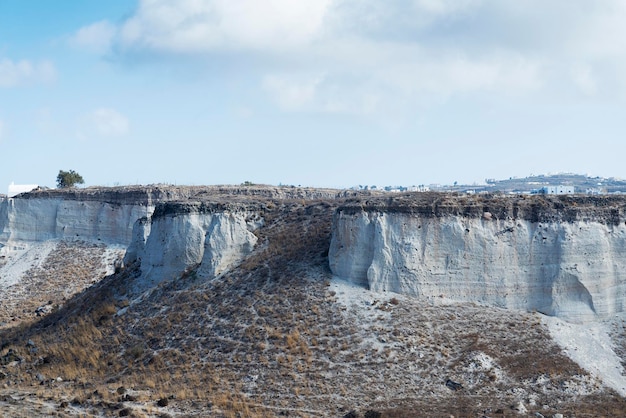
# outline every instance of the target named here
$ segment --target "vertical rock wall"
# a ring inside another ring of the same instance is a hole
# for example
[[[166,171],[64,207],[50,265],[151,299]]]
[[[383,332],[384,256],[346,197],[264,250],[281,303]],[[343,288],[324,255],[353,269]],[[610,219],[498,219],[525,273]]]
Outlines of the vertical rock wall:
[[[152,287],[160,282],[177,278],[189,268],[195,268],[200,277],[211,278],[220,274],[240,261],[253,250],[258,238],[252,232],[263,222],[254,214],[243,211],[234,212],[228,211],[215,212],[188,211],[181,213],[170,213],[153,217],[151,221],[140,219],[135,226],[134,239],[127,252],[124,262],[128,264],[136,262],[140,263],[141,275],[133,286],[135,291],[142,291]]]
[[[626,225],[590,221],[533,222],[528,220],[499,220],[460,216],[422,217],[415,214],[371,211],[339,212],[335,216],[332,241],[329,256],[331,269],[335,275],[363,285],[377,291],[389,291],[429,298],[442,298],[453,301],[468,302],[518,309],[532,310],[578,322],[604,317],[623,310],[626,299]]]
[[[57,198],[24,199],[18,198],[12,198],[2,203],[3,207],[0,211],[1,221],[0,244],[39,242],[55,239],[73,239],[91,241],[100,241],[107,244],[127,245],[131,242],[133,225],[137,219],[150,215],[154,207],[138,203],[111,203],[104,201],[82,201]]]

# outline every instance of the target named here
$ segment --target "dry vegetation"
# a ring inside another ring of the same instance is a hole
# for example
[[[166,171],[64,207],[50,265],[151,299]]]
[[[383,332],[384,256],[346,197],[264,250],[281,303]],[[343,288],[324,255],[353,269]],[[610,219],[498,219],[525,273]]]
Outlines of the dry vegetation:
[[[259,242],[256,251],[239,266],[216,280],[199,279],[192,268],[177,281],[163,284],[140,300],[128,301],[124,290],[137,273],[134,265],[103,280],[68,300],[61,308],[32,323],[27,322],[0,331],[0,385],[0,405],[15,416],[32,414],[66,416],[158,416],[272,417],[276,416],[329,417],[517,416],[515,409],[521,400],[530,414],[577,416],[619,416],[626,408],[626,402],[615,393],[598,387],[597,383],[563,354],[551,340],[536,315],[471,306],[437,306],[397,295],[378,295],[352,289],[331,280],[327,257],[334,204],[327,201],[271,201],[262,206],[267,225],[257,231]],[[60,282],[50,285],[62,289],[65,285]],[[445,385],[448,380],[463,386]],[[85,259],[79,265],[90,266]],[[61,267],[57,262],[51,272]]]
[[[0,327],[27,321],[55,310],[73,295],[80,292],[103,278],[107,269],[105,262],[112,264],[113,260],[104,260],[106,248],[103,244],[96,244],[79,241],[69,242],[60,241],[41,264],[33,267],[24,273],[23,278],[19,284],[0,289]],[[118,251],[117,258],[122,257],[122,252]]]
[[[347,200],[340,210],[348,213],[362,211],[378,211],[410,213],[425,217],[457,216],[472,217],[482,217],[486,211],[496,220],[509,219],[522,219],[534,222],[559,221],[571,222],[592,220],[609,224],[618,224],[626,221],[626,197],[619,195],[603,195],[599,196],[583,195],[509,195],[500,193],[469,195],[453,193],[431,193],[401,193],[383,196],[356,196]]]

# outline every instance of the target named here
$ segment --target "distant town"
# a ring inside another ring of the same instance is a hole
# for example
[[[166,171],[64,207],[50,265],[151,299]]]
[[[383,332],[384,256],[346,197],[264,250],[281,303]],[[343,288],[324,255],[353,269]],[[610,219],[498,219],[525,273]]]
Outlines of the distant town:
[[[484,184],[464,185],[460,184],[444,185],[438,184],[403,186],[386,186],[382,187],[363,185],[352,187],[356,190],[375,190],[393,192],[416,192],[439,191],[466,193],[470,194],[482,193],[531,194],[555,194],[559,195],[568,194],[621,194],[626,193],[626,180],[615,178],[592,177],[585,175],[566,173],[543,175],[531,175],[523,178],[511,177],[505,180],[485,179]]]

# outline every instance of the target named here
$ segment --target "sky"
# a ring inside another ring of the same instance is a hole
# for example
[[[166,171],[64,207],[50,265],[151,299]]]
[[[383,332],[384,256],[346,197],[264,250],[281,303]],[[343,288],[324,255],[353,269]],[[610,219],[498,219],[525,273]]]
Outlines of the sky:
[[[562,172],[626,179],[626,2],[620,0],[297,0],[0,0],[0,194],[10,182],[55,187],[58,170],[75,170],[85,178],[85,186],[168,183],[182,185],[258,183],[343,188],[359,185],[480,184],[487,178],[501,179]]]

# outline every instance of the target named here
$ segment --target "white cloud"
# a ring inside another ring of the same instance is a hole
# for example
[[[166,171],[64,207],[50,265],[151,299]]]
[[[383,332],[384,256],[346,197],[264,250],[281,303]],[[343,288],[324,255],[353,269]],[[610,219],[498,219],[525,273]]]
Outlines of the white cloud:
[[[9,88],[33,83],[50,82],[56,78],[56,70],[53,64],[49,61],[34,62],[27,60],[14,61],[6,58],[0,60],[0,87]]]
[[[78,47],[102,54],[108,52],[117,31],[116,26],[109,22],[104,20],[79,29],[70,39],[70,43]]]
[[[318,35],[327,8],[332,0],[203,0],[141,0],[137,12],[119,28],[118,46],[124,49],[146,49],[154,51],[164,51],[189,53],[236,49],[279,49],[290,48],[311,42]]]
[[[116,110],[108,108],[100,108],[91,113],[91,119],[95,127],[98,134],[104,136],[121,136],[125,135],[129,132],[130,124],[127,118]]]
[[[594,96],[597,92],[597,83],[594,76],[591,68],[587,66],[578,65],[572,69],[571,74],[572,79],[575,84],[579,87],[580,91],[586,95],[590,96]]]
[[[376,84],[376,79],[353,81],[348,76],[337,74],[297,74],[284,73],[267,75],[263,81],[263,88],[276,102],[281,109],[287,111],[311,111],[329,113],[352,114],[372,114],[381,111],[385,104],[381,101],[385,95]]]
[[[518,54],[501,53],[483,58],[477,58],[457,53],[443,54],[412,47],[388,45],[383,48],[365,43],[346,45],[330,53],[338,55],[329,59],[334,64],[326,68],[327,72],[311,73],[304,70],[269,74],[263,80],[263,87],[282,109],[291,111],[308,110],[332,113],[361,114],[372,114],[384,112],[395,112],[397,108],[410,103],[424,105],[430,105],[460,94],[472,94],[480,92],[512,96],[524,95],[542,89],[542,69],[540,63],[528,59]],[[358,50],[362,52],[359,56],[350,55],[349,50]]]
[[[118,56],[133,58],[134,53],[169,57],[183,55],[205,57],[213,63],[229,59],[238,67],[243,56],[246,70],[254,75],[280,108],[292,111],[315,111],[361,113],[375,113],[396,103],[430,103],[448,99],[457,95],[493,94],[505,97],[524,95],[556,95],[575,91],[594,96],[601,88],[606,91],[626,90],[626,24],[626,3],[621,0],[605,0],[601,3],[584,0],[529,0],[522,2],[514,0],[294,0],[140,0],[136,13],[115,27],[107,22],[97,22],[78,31],[74,37],[76,42],[106,50],[111,41]],[[609,82],[598,78],[608,74],[614,86],[603,86]]]
[[[104,138],[119,137],[127,135],[130,130],[130,123],[127,117],[116,110],[111,108],[98,108],[87,115],[80,121],[77,133],[77,137],[82,140],[87,140],[95,138]]]
[[[484,1],[481,0],[413,0],[414,8],[422,12],[429,13],[433,15],[448,15],[456,13],[463,12],[475,7]]]
[[[275,75],[266,76],[263,82],[263,86],[271,95],[275,97],[279,105],[286,110],[297,110],[306,108],[312,104],[316,97],[318,87],[323,80],[323,75],[306,75],[295,78],[289,74],[283,75]]]
[[[606,0],[596,7],[580,7],[582,16],[578,19],[579,25],[572,30],[572,36],[569,50],[583,58],[594,59],[613,59],[623,57],[626,53],[626,19],[626,2],[619,0]]]

